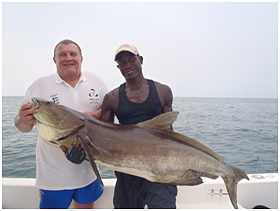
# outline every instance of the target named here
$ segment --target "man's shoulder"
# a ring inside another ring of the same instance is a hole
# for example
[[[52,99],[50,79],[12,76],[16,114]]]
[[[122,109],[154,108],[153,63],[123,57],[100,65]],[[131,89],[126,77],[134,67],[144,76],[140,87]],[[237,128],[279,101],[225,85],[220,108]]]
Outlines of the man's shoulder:
[[[157,91],[159,96],[162,101],[167,101],[163,99],[169,99],[171,98],[172,100],[173,96],[172,91],[170,87],[167,85],[163,84],[159,82],[154,81]]]
[[[110,99],[114,98],[119,95],[119,88],[118,87],[110,91],[106,94],[108,98],[112,98]]]
[[[119,99],[119,95],[118,88],[116,88],[112,90],[105,95],[104,100],[102,106],[102,111],[106,112],[109,111],[114,113],[116,112]]]
[[[165,84],[159,83],[161,82],[154,81],[156,88],[158,89],[171,90],[169,86]]]
[[[105,84],[103,80],[100,76],[93,72],[85,71],[82,72],[82,73],[86,78],[86,79],[91,81],[95,83],[101,84]]]

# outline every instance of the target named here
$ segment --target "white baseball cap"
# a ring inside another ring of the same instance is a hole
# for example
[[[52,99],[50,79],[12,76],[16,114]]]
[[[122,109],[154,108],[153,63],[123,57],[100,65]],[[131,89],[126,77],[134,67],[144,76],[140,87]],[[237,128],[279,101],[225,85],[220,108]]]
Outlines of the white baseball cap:
[[[116,62],[117,55],[122,52],[126,51],[131,53],[135,55],[139,55],[139,53],[136,47],[132,44],[124,44],[120,46],[117,50],[115,54],[115,59],[114,59]]]

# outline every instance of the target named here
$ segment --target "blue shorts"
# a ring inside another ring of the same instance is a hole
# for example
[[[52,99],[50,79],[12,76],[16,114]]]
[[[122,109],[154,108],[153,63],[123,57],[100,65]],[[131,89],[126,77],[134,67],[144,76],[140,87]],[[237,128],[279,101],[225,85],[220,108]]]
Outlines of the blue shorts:
[[[89,204],[97,200],[102,194],[104,190],[103,186],[102,186],[98,180],[97,178],[94,182],[87,186],[82,188],[70,190],[60,190],[54,191],[39,189],[40,195],[40,209],[50,209],[54,208],[61,209],[67,209],[70,205],[72,201],[72,199],[78,203],[81,204]]]

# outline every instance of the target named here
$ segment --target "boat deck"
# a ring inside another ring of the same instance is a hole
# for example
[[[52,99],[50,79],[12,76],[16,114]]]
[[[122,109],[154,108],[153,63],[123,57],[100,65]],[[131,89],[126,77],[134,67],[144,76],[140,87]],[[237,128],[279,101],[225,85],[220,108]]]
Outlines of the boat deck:
[[[204,183],[197,186],[178,186],[177,207],[179,209],[233,209],[226,190],[223,180],[220,178],[213,180],[207,178],[203,178]],[[263,205],[267,207],[277,209],[278,207],[278,173],[272,173],[270,174],[250,174],[249,177],[250,181],[243,180],[238,183],[237,199],[239,208],[250,209],[258,205]],[[27,209],[38,208],[39,202],[39,195],[38,190],[35,186],[35,179],[6,178],[2,178],[2,208],[9,208],[18,209],[22,208]],[[104,209],[113,209],[113,195],[116,179],[103,179],[103,181],[105,188],[104,194],[95,203],[95,208]],[[69,207],[73,209],[73,204]]]

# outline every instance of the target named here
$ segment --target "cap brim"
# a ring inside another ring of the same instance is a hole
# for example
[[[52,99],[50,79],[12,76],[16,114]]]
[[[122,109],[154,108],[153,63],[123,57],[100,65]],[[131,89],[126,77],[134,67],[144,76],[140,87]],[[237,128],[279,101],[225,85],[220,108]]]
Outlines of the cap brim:
[[[131,49],[126,50],[128,49],[122,49],[122,50],[116,53],[115,57],[115,61],[117,61],[117,58],[120,53],[124,52],[128,52],[134,55],[138,55],[138,53],[134,53],[134,51],[129,50]]]

